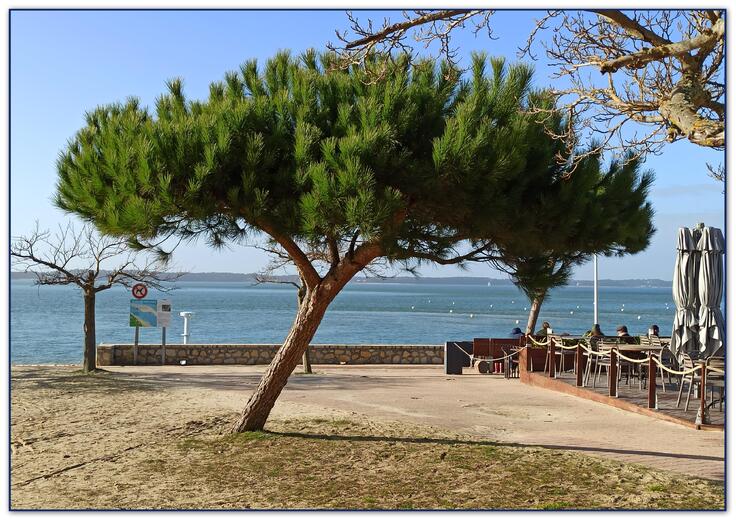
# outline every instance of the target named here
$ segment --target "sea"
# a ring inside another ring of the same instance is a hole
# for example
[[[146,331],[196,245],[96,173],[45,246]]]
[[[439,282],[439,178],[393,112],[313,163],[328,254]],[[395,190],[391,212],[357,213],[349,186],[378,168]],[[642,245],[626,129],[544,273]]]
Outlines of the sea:
[[[388,283],[350,283],[331,305],[312,343],[375,344],[442,344],[447,341],[471,340],[475,337],[507,337],[515,326],[525,329],[530,303],[519,290],[508,284]],[[167,344],[182,343],[183,319],[178,314],[183,311],[192,312],[189,343],[280,343],[287,335],[296,311],[296,288],[287,284],[253,284],[245,282],[187,282],[177,282],[175,290],[167,292],[150,291],[147,298],[171,300],[172,319],[167,331]],[[11,280],[10,301],[10,360],[12,364],[81,364],[83,348],[83,298],[77,286],[35,286],[32,280]],[[625,324],[632,335],[645,333],[652,324],[659,324],[662,335],[669,335],[674,315],[671,288],[599,287],[599,319],[603,333],[613,335],[618,325]],[[555,332],[579,335],[590,328],[593,321],[593,291],[591,287],[568,286],[554,289],[542,307],[538,322],[549,321]],[[97,343],[132,343],[135,329],[129,325],[131,292],[121,286],[98,293],[96,311]],[[161,328],[140,328],[140,343],[160,343]]]

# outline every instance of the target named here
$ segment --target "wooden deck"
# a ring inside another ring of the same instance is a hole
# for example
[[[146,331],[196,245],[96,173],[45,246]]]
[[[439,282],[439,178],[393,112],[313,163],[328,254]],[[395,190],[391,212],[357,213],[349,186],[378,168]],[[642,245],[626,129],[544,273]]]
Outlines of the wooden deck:
[[[700,403],[699,399],[691,396],[688,412],[684,410],[686,395],[684,390],[680,406],[676,406],[679,385],[673,379],[671,384],[666,382],[663,392],[661,379],[657,377],[657,405],[655,409],[648,408],[648,392],[646,388],[639,389],[638,381],[634,378],[629,386],[624,377],[619,384],[618,397],[609,397],[608,382],[605,373],[601,374],[595,388],[592,388],[592,379],[586,387],[577,387],[575,374],[571,371],[561,373],[557,373],[554,379],[540,372],[528,372],[524,379],[531,384],[593,400],[625,410],[650,416],[691,427],[696,427],[695,421]],[[701,425],[701,429],[723,429],[725,421],[725,404],[721,409],[717,404],[709,408],[708,424]],[[710,392],[708,392],[707,403],[711,400]]]

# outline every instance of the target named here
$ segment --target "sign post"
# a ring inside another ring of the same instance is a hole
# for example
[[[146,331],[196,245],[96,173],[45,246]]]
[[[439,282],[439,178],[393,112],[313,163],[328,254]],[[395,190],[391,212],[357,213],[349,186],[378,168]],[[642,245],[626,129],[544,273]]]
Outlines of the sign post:
[[[130,310],[129,325],[135,327],[134,343],[133,348],[133,364],[137,366],[138,356],[139,332],[140,327],[153,327],[157,326],[156,319],[156,300],[143,300],[148,293],[148,290],[145,284],[138,283],[133,286],[131,291],[134,298],[130,302]],[[153,315],[151,319],[151,311],[153,311]]]
[[[166,355],[166,328],[170,325],[171,317],[171,304],[169,300],[157,300],[157,320],[158,326],[162,327],[161,352],[161,365],[165,365]]]
[[[139,326],[136,325],[135,328],[134,338],[133,355],[133,365],[137,365],[137,351],[139,340]]]
[[[130,316],[131,314],[130,324],[135,326],[135,335],[133,341],[133,364],[138,365],[138,340],[140,336],[140,326],[137,322],[133,324],[133,305],[131,305]],[[133,297],[138,299],[145,298],[148,293],[148,287],[141,283],[136,283],[133,287],[130,292],[133,293]]]
[[[161,364],[164,365],[166,361],[166,330],[171,321],[171,302],[168,300],[144,299],[148,292],[147,287],[141,283],[133,285],[131,293],[135,298],[130,300],[130,306],[129,325],[135,327],[135,331],[133,353],[133,365],[137,364],[139,337],[139,329],[142,327],[162,327],[161,340]]]

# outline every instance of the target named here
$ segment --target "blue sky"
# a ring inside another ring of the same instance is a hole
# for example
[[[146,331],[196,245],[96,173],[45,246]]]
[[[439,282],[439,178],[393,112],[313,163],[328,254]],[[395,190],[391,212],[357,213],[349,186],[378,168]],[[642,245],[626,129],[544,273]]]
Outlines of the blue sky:
[[[11,21],[11,236],[29,232],[37,218],[42,227],[51,227],[68,218],[51,204],[56,178],[55,159],[67,140],[83,125],[83,114],[95,106],[135,96],[148,105],[163,91],[166,79],[182,77],[188,96],[205,98],[210,81],[221,79],[226,71],[235,69],[249,57],[263,61],[282,48],[298,52],[311,47],[320,48],[334,38],[335,29],[348,27],[343,11],[13,11]],[[645,166],[657,172],[651,199],[656,212],[655,225],[658,230],[647,251],[631,257],[600,260],[600,278],[670,278],[674,264],[675,228],[702,223],[724,227],[724,187],[706,175],[705,162],[722,163],[722,154],[681,141],[666,148],[662,155],[649,157]],[[537,15],[534,11],[507,11],[494,14],[495,40],[466,31],[454,40],[464,57],[475,49],[516,60],[517,49],[525,42]],[[262,252],[245,246],[214,253],[203,244],[182,246],[175,255],[175,265],[193,271],[253,272],[265,266],[269,258]],[[472,266],[468,272],[452,267],[435,268],[428,266],[419,271],[426,276],[474,275],[479,276],[502,276],[486,266]],[[539,51],[535,79],[539,86],[550,85],[550,70]],[[576,278],[592,279],[591,264],[578,268]],[[381,19],[386,13],[367,13],[363,15]],[[401,13],[388,13],[396,19]]]

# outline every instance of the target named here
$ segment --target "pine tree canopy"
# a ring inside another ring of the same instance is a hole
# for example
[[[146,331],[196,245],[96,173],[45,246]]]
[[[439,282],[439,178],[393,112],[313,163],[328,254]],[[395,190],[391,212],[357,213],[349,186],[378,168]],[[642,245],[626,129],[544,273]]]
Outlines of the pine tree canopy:
[[[531,107],[550,103],[548,96],[531,90],[532,69],[522,64],[507,65],[503,59],[474,54],[470,73],[463,75],[446,64],[428,60],[411,63],[407,56],[397,56],[393,75],[371,75],[372,62],[345,70],[334,68],[334,56],[310,51],[296,58],[282,51],[260,68],[253,60],[211,85],[207,100],[187,100],[181,81],[172,79],[152,110],[134,100],[102,106],[86,115],[86,123],[59,156],[56,205],[94,223],[105,234],[128,237],[133,243],[149,243],[171,236],[189,239],[202,236],[215,246],[242,239],[253,232],[264,232],[293,260],[309,284],[321,279],[310,263],[323,262],[331,268],[361,252],[361,262],[383,257],[391,261],[458,261],[457,245],[471,240],[479,249],[489,244],[515,251],[518,238],[544,233],[548,236],[537,250],[551,247],[552,237],[568,238],[586,228],[584,251],[644,248],[651,233],[651,208],[632,217],[626,209],[643,205],[650,180],[638,178],[636,169],[615,164],[606,175],[564,176],[556,158],[564,145],[546,134],[544,127],[563,125],[562,117],[542,119]],[[557,212],[566,216],[559,222],[576,222],[568,229],[541,227],[525,216],[530,204],[552,219]],[[606,204],[581,203],[577,189],[592,195],[606,194]],[[591,159],[577,169],[598,172],[598,163]],[[588,230],[586,221],[602,228]]]
[[[516,221],[516,234],[497,244],[494,264],[511,275],[513,281],[529,298],[543,300],[551,288],[566,284],[571,276],[573,267],[590,259],[592,254],[617,255],[632,254],[646,249],[654,232],[652,223],[653,211],[647,197],[654,178],[652,172],[640,173],[640,161],[630,156],[611,161],[607,169],[602,167],[600,155],[589,155],[578,164],[574,172],[568,175],[561,171],[550,172],[546,184],[540,185],[538,193],[530,198]],[[559,166],[550,165],[554,170]]]

